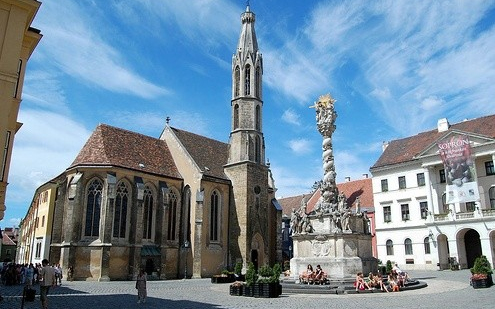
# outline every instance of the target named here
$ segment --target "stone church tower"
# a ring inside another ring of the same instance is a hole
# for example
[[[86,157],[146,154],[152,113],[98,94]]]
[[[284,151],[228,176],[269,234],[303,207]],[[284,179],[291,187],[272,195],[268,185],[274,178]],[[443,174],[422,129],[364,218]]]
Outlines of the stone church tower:
[[[269,168],[265,163],[265,147],[262,126],[262,83],[263,65],[262,56],[259,51],[254,27],[255,19],[255,14],[251,12],[248,4],[245,12],[241,16],[242,28],[237,48],[232,60],[232,71],[231,130],[229,144],[229,157],[224,171],[232,182],[234,211],[230,212],[231,232],[236,242],[231,242],[235,247],[230,248],[233,257],[238,261],[253,262],[256,267],[266,264],[273,264],[276,260],[276,251],[268,249],[277,247],[276,229],[271,228],[278,223],[275,208],[274,190],[273,186],[269,186],[270,179]]]

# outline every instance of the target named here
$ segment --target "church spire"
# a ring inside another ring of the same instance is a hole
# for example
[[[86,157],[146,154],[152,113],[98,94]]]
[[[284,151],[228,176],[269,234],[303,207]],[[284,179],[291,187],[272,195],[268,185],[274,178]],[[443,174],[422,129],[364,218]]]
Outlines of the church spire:
[[[238,44],[237,51],[245,54],[246,55],[249,53],[256,53],[258,50],[258,46],[256,37],[254,24],[255,22],[255,14],[250,11],[249,1],[248,1],[245,12],[241,14],[241,18],[242,26],[241,33]]]

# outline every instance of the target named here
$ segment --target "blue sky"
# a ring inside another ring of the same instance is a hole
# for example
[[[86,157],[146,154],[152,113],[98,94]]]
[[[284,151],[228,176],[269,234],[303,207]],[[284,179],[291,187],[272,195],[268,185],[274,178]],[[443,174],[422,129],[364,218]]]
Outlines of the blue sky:
[[[451,123],[494,113],[495,109],[495,1],[274,1],[250,0],[250,8],[256,15],[256,28],[259,47],[264,59],[263,120],[267,157],[270,161],[277,188],[277,198],[310,192],[312,184],[323,177],[321,162],[321,135],[316,131],[315,110],[307,108],[321,95],[329,93],[336,99],[337,127],[333,137],[337,177],[340,183],[346,177],[361,178],[380,156],[382,142],[436,128],[437,119],[447,117]],[[240,15],[245,9],[246,1],[215,0],[167,1],[140,0],[126,1],[66,0],[62,2],[44,1],[32,25],[41,30],[43,37],[28,64],[19,119],[24,124],[16,136],[7,192],[7,210],[1,226],[14,226],[25,216],[36,188],[62,172],[70,165],[91,133],[100,122],[159,138],[168,115],[172,126],[227,142],[230,131],[231,61],[240,33]]]

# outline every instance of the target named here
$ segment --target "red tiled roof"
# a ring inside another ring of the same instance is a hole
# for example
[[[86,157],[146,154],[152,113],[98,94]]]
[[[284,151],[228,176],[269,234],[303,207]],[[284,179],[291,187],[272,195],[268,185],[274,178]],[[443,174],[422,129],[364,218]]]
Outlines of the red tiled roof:
[[[171,127],[170,128],[181,142],[198,166],[204,173],[204,175],[222,179],[228,179],[224,172],[224,165],[226,165],[228,160],[228,144],[212,139],[192,133]]]
[[[182,178],[176,166],[166,143],[159,139],[122,129],[103,124],[99,124],[93,132],[76,158],[69,168],[80,166],[90,166],[107,165],[137,170],[148,173],[176,178]]]
[[[401,139],[391,141],[377,161],[371,168],[377,168],[401,163],[414,160],[415,157],[439,139],[453,130],[459,131],[495,138],[495,115],[491,115],[450,125],[449,131],[439,132],[436,129],[420,133],[417,135]]]
[[[2,245],[11,245],[15,246],[16,244],[9,236],[3,233],[2,241]]]
[[[372,186],[372,178],[367,178],[358,180],[340,183],[337,186],[338,190],[346,195],[347,203],[350,208],[353,208],[356,198],[360,196],[360,202],[361,208],[369,209],[375,206],[374,205]],[[306,212],[309,213],[313,210],[317,202],[321,195],[320,190],[316,190],[315,192],[307,195],[300,195],[292,197],[282,198],[278,200],[283,209],[283,214],[290,216],[292,209],[298,209],[301,205],[302,198],[307,199],[307,205]]]

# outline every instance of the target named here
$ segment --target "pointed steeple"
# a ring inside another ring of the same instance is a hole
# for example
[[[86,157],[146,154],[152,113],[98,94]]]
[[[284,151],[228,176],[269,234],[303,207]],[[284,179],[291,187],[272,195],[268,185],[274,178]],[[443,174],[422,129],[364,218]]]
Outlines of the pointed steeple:
[[[246,54],[250,53],[252,54],[258,52],[258,45],[256,37],[254,24],[255,22],[255,14],[250,11],[249,1],[245,12],[241,14],[242,27],[237,49],[237,51]]]

